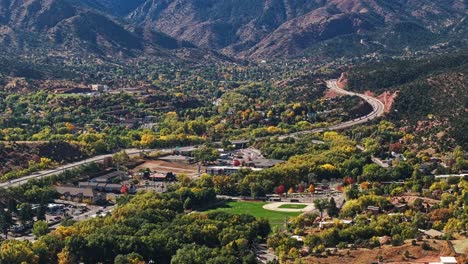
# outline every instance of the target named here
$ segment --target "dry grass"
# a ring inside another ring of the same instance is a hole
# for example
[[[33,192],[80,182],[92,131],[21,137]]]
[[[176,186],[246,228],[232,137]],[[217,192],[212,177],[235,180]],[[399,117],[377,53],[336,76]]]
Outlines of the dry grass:
[[[411,245],[411,241],[407,241],[404,245],[395,247],[388,245],[382,246],[381,248],[369,249],[345,250],[340,250],[338,255],[326,257],[307,257],[303,259],[303,263],[310,263],[331,264],[336,263],[357,264],[378,262],[379,256],[383,256],[383,262],[396,264],[397,263],[425,263],[435,261],[439,261],[439,256],[454,256],[446,241],[440,241],[432,242],[435,240],[429,240],[428,242],[434,250],[426,251],[422,249],[420,245],[423,242],[418,242],[418,245],[414,246]],[[459,263],[463,263],[466,259],[462,257],[457,257]],[[409,258],[404,257],[406,251],[409,251]]]

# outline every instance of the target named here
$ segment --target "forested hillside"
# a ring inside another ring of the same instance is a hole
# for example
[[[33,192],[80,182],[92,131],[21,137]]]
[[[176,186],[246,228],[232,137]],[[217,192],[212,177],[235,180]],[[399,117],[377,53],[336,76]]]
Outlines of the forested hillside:
[[[361,91],[369,90],[379,94],[385,91],[396,91],[398,95],[389,116],[392,120],[400,122],[402,126],[408,125],[420,133],[426,133],[433,136],[432,141],[441,140],[448,145],[452,144],[451,138],[466,148],[467,140],[466,131],[467,127],[468,77],[468,53],[464,52],[455,54],[438,56],[427,59],[405,60],[395,60],[383,63],[373,63],[353,68],[348,73],[348,85],[349,89]]]

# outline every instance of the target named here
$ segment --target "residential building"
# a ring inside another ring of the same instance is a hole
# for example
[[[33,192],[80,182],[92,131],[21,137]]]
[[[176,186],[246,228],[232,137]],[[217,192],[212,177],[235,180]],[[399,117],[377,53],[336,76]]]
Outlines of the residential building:
[[[76,202],[80,202],[89,201],[89,203],[95,203],[100,201],[103,200],[104,196],[96,191],[90,188],[86,188],[66,187],[55,187],[56,191],[63,197],[63,199],[72,201]]]

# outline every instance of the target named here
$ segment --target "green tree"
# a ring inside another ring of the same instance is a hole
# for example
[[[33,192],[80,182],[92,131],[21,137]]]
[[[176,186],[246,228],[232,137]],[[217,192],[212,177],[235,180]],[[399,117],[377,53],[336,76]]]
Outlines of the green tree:
[[[359,196],[360,191],[359,190],[357,185],[356,184],[352,184],[352,185],[348,187],[345,191],[346,197],[349,199],[357,199]]]
[[[330,217],[334,217],[338,215],[339,211],[339,209],[336,204],[335,199],[332,197],[329,202],[329,204],[327,208],[327,213]]]
[[[23,203],[19,205],[18,212],[18,217],[19,219],[22,223],[24,225],[33,220],[33,216],[34,216],[32,208],[30,204],[28,203]]]
[[[38,238],[42,236],[47,234],[48,232],[48,225],[46,221],[36,221],[33,226],[32,233]]]
[[[12,217],[9,211],[8,211],[4,209],[0,209],[0,231],[4,234],[7,239],[8,235],[8,231],[11,226],[13,223]]]
[[[216,161],[216,160],[219,156],[217,149],[205,146],[201,148],[194,151],[193,153],[194,157],[197,162],[203,162],[203,163]]]
[[[46,205],[43,203],[41,203],[37,209],[36,213],[37,219],[38,220],[46,220],[46,216],[45,218],[46,212]]]
[[[317,199],[313,201],[314,205],[317,210],[319,210],[320,214],[320,218],[322,221],[323,217],[323,211],[326,210],[329,205],[329,201],[326,199]]]

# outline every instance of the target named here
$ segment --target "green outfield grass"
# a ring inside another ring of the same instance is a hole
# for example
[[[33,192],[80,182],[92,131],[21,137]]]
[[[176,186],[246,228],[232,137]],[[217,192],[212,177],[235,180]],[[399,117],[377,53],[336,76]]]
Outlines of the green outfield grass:
[[[249,214],[257,218],[264,218],[268,219],[271,225],[274,226],[282,225],[287,218],[293,217],[297,216],[301,214],[300,212],[279,212],[263,209],[263,205],[268,204],[265,202],[229,202],[217,208],[209,210],[208,212],[215,211],[221,211],[230,213],[235,214]]]
[[[301,204],[284,204],[280,206],[277,208],[290,209],[303,209],[308,206],[307,205]]]

